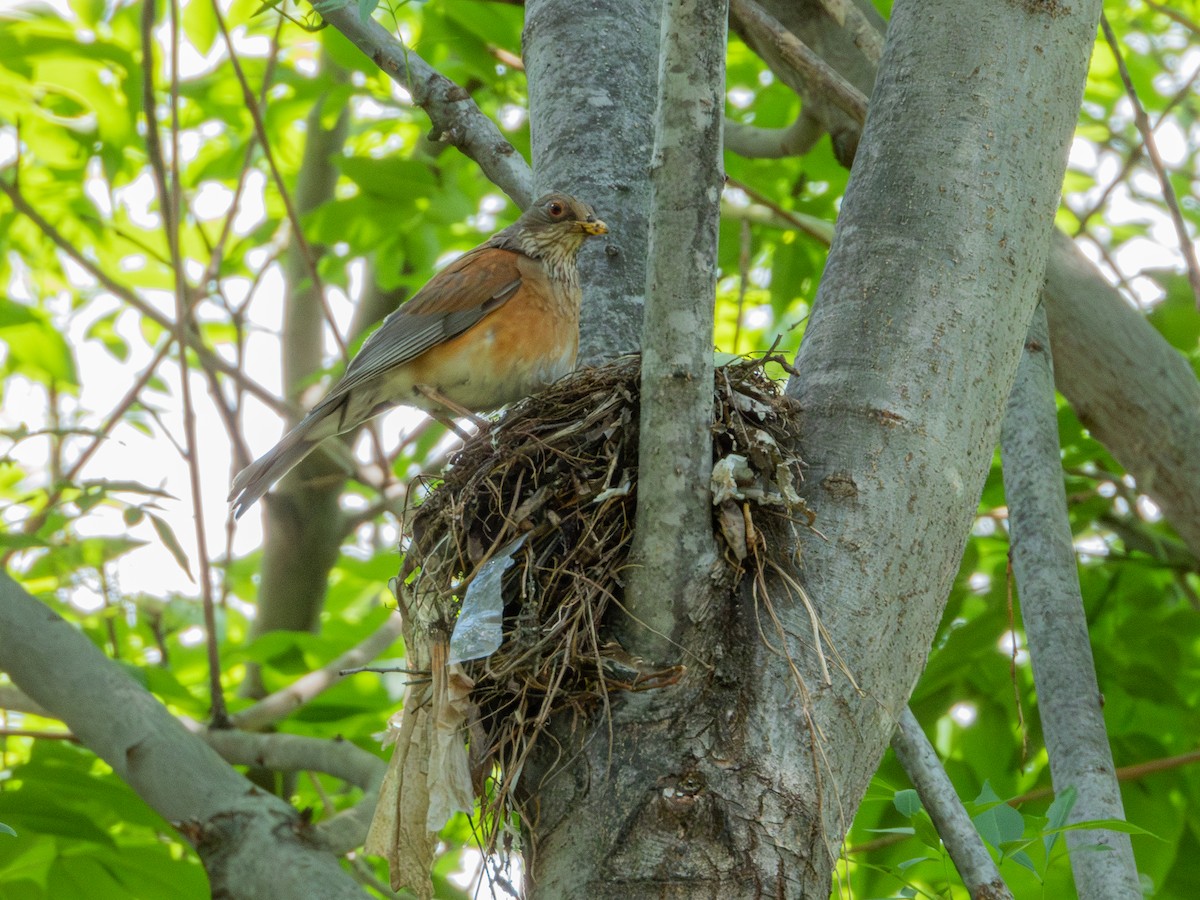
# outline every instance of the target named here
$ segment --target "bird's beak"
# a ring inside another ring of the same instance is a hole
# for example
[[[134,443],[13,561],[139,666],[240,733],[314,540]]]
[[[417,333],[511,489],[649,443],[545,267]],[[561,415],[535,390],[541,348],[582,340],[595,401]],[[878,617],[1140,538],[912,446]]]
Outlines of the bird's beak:
[[[581,231],[588,235],[602,235],[607,234],[609,230],[606,224],[600,220],[591,220],[587,221],[582,221],[577,223]]]

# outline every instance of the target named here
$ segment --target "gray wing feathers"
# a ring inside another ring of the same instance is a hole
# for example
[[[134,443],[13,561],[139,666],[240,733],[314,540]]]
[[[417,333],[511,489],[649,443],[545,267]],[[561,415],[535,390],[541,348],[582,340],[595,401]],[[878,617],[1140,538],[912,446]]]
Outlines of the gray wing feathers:
[[[378,330],[371,335],[351,362],[344,376],[311,412],[315,413],[338,403],[357,386],[394,367],[415,358],[431,348],[465,331],[506,301],[521,284],[521,279],[514,279],[482,303],[471,308],[437,313],[410,313],[402,306],[386,318]]]

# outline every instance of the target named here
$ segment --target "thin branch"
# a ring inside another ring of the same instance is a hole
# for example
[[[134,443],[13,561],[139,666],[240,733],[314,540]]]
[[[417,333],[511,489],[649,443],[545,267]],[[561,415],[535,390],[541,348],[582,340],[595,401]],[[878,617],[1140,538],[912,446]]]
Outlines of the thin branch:
[[[1127,157],[1119,173],[1106,186],[1100,196],[1084,214],[1078,217],[1078,224],[1075,235],[1085,232],[1089,220],[1102,209],[1117,186],[1123,183],[1136,164],[1140,161],[1145,148],[1143,143],[1139,143]],[[1191,96],[1194,86],[1200,78],[1200,65],[1198,65],[1187,80],[1171,98],[1164,108],[1157,121],[1152,127],[1152,131],[1157,132],[1159,126],[1165,121],[1172,110],[1187,97]]]
[[[118,403],[98,430],[94,432],[94,438],[67,472],[51,485],[50,492],[41,510],[31,516],[21,524],[21,533],[27,535],[33,534],[43,526],[63,494],[65,487],[74,483],[78,478],[83,467],[107,439],[112,429],[121,421],[128,410],[138,399],[142,390],[153,376],[173,344],[173,338],[167,338],[155,353],[150,363]],[[12,547],[0,556],[0,567],[7,565],[13,555],[20,550],[16,547]]]
[[[158,191],[174,277],[176,309],[175,330],[177,343],[181,348],[186,346],[192,311],[180,243],[181,208],[177,163],[178,155],[178,53],[179,23],[177,1],[171,0],[170,92],[172,121],[172,179],[168,179],[158,133],[159,126],[154,98],[154,1],[145,0],[142,17],[144,109],[146,119],[148,155]],[[227,711],[222,686],[215,608],[200,481],[199,451],[187,353],[179,352],[182,414],[192,504],[200,592],[203,604],[209,669],[211,710],[214,723],[222,726],[227,720]]]
[[[361,643],[317,669],[303,676],[284,689],[273,693],[231,717],[230,725],[244,730],[255,731],[272,725],[307,703],[340,680],[342,670],[363,666],[370,662],[395,642],[401,633],[402,621],[400,615],[391,615],[379,629]]]
[[[891,745],[899,761],[907,773],[973,900],[1012,900],[1013,895],[1005,883],[931,744],[912,711],[906,707],[901,714]]]
[[[1056,794],[1074,787],[1079,797],[1069,815],[1069,822],[1099,819],[1125,819],[1105,726],[1084,610],[1063,482],[1047,321],[1041,304],[1035,310],[1002,426],[1001,453],[1005,493],[1010,515],[1011,553],[1037,692],[1040,717]],[[1067,839],[1072,867],[1081,897],[1140,896],[1139,881],[1128,834],[1105,829],[1069,832]],[[1077,852],[1091,844],[1104,845],[1111,853]]]
[[[1146,4],[1150,7],[1166,16],[1195,34],[1200,35],[1200,26],[1196,22],[1177,10],[1154,0],[1145,0]]]
[[[753,0],[731,0],[730,8],[735,17],[751,36],[760,41],[773,45],[787,63],[805,84],[793,84],[794,78],[781,78],[800,94],[804,89],[823,95],[861,126],[866,120],[868,100],[861,92]]]
[[[826,247],[831,245],[834,228],[833,223],[794,212],[781,206],[767,195],[746,183],[729,176],[727,184],[744,192],[754,201],[766,207],[793,227],[815,239]]]
[[[524,208],[532,201],[533,179],[530,167],[492,121],[479,109],[467,91],[436,71],[410,48],[406,47],[375,21],[361,19],[356,2],[333,7],[323,4],[320,13],[323,19],[339,31],[412,96],[414,102],[425,111],[434,127],[435,139],[450,143],[478,164],[486,177],[509,196],[519,207]]]
[[[1158,150],[1151,124],[1138,96],[1122,54],[1119,43],[1106,16],[1101,16],[1101,26],[1107,42],[1114,56],[1120,76],[1134,112],[1135,124],[1142,137],[1145,149],[1160,183],[1163,199],[1167,207],[1176,232],[1182,254],[1185,260],[1195,303],[1200,307],[1200,264],[1166,168]]]

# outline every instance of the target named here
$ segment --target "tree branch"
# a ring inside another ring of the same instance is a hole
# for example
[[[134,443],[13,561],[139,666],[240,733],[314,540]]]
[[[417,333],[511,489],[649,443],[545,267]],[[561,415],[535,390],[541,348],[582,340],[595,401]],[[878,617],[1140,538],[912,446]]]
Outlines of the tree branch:
[[[1200,557],[1200,383],[1187,360],[1137,311],[1064,234],[1055,231],[1045,287],[1046,310],[1055,357],[1054,374],[1057,387],[1070,402],[1080,420],[1135,479],[1139,490],[1152,498],[1195,556]]]
[[[1056,794],[1074,786],[1079,796],[1069,816],[1070,823],[1095,819],[1125,819],[1105,726],[1083,605],[1063,483],[1048,329],[1041,306],[1035,312],[1005,418],[1001,443],[1004,483],[1009,508],[1013,563],[1038,696],[1038,706]],[[1080,896],[1140,898],[1141,890],[1128,834],[1112,831],[1090,830],[1067,833],[1071,863]],[[1089,853],[1082,848],[1100,844],[1113,852]]]
[[[891,745],[899,761],[907,773],[973,900],[1012,900],[1012,894],[1005,883],[932,746],[911,709],[906,707],[902,712]]]
[[[106,272],[80,252],[52,225],[29,204],[18,186],[0,179],[0,191],[7,195],[16,210],[30,219],[47,238],[98,282],[104,288],[173,335],[176,324],[172,318],[160,312],[130,289],[111,278]],[[285,415],[290,413],[290,407],[282,400],[250,378],[236,366],[227,362],[205,345],[197,331],[189,329],[186,334],[187,346],[195,351],[203,365],[232,379],[271,408]]]
[[[801,94],[816,93],[822,95],[859,125],[866,121],[867,97],[753,0],[731,0],[731,10],[737,23],[756,44],[771,44],[788,67],[775,72],[791,88]]]
[[[433,125],[436,139],[450,143],[478,164],[484,175],[511,198],[523,209],[533,200],[533,177],[529,166],[489,118],[478,107],[466,91],[436,71],[410,48],[406,47],[372,19],[362,20],[357,4],[348,2],[340,6],[322,4],[319,12],[323,19],[339,31],[412,96],[414,102],[426,112]]]
[[[1186,361],[1121,295],[1065,235],[1056,228],[1046,272],[1046,310],[1056,354],[1055,381],[1086,426],[1136,479],[1141,490],[1152,497],[1189,547],[1200,557],[1200,384]],[[859,68],[866,60],[848,56],[840,42],[845,33],[826,17],[800,18],[793,0],[763,0],[763,5],[803,36],[806,43],[821,48],[821,53],[843,77],[868,91],[876,70]],[[830,132],[853,123],[849,115],[816,104],[824,125]]]
[[[679,658],[679,637],[702,617],[696,599],[705,594],[716,557],[712,534],[712,505],[709,487],[712,478],[713,324],[720,195],[723,178],[722,139],[727,11],[724,5],[667,0],[663,8],[654,168],[651,174],[651,220],[641,376],[637,511],[624,604],[629,616],[627,650],[650,661],[663,662]]]
[[[251,785],[181,724],[163,706],[71,625],[26,593],[6,575],[0,574],[0,667],[34,701],[62,720],[81,741],[107,762],[153,808],[184,831],[202,854],[215,894],[223,890],[227,897],[288,900],[300,896],[361,900],[364,895],[330,854],[320,851],[303,838],[304,827],[295,810],[276,797],[251,790]]]
[[[252,706],[232,716],[231,725],[236,728],[255,731],[268,727],[312,700],[340,680],[340,672],[368,664],[394,643],[401,633],[402,620],[398,614],[392,614],[379,629],[361,643],[321,667],[301,677],[286,688],[268,695]]]
[[[1121,52],[1119,43],[1106,16],[1101,17],[1101,26],[1106,40],[1114,56],[1121,79],[1134,112],[1135,124],[1142,138],[1144,147],[1160,184],[1163,199],[1176,232],[1181,253],[1184,259],[1195,303],[1200,308],[1200,263],[1167,171],[1158,149],[1153,129],[1135,88]]]

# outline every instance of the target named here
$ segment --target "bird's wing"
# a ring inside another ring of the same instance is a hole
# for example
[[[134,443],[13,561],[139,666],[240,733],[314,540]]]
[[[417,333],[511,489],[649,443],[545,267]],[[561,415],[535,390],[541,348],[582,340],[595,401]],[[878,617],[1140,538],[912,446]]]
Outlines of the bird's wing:
[[[383,372],[408,361],[471,327],[510,298],[522,284],[517,252],[484,245],[464,254],[436,275],[409,300],[388,316],[380,327],[367,340],[348,366],[345,375],[312,412],[337,404],[355,387]]]

